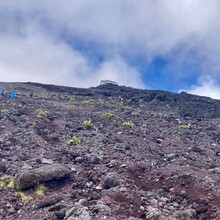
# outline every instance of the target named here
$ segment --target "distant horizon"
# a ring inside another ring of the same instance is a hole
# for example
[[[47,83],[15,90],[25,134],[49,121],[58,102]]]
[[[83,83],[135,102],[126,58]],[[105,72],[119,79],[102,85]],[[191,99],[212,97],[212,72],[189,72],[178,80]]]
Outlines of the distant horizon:
[[[12,83],[16,84],[17,83],[26,84],[30,83],[31,84],[39,84],[46,85],[57,86],[69,88],[86,89],[96,88],[97,87],[101,85],[102,84],[99,84],[95,86],[85,87],[70,86],[55,84],[49,83],[45,83],[30,81],[22,81],[24,82],[20,81],[12,82],[0,81],[0,83],[9,83],[14,84]],[[210,97],[209,96],[193,94],[189,92],[184,91],[174,92],[166,90],[158,89],[149,89],[137,88],[130,86],[122,85],[118,84],[117,86],[130,88],[134,89],[143,90],[158,91],[162,91],[175,94],[181,94],[182,92],[186,93],[190,95],[194,95],[203,97],[212,98]],[[211,98],[213,99],[218,100],[220,101],[220,99]],[[111,84],[110,82],[109,84]],[[114,85],[113,83],[112,85]],[[2,89],[1,87],[0,89]]]

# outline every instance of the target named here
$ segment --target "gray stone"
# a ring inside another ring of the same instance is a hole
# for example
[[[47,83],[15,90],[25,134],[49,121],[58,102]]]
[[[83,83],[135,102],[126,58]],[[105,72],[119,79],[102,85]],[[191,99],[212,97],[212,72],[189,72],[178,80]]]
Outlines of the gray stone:
[[[147,212],[146,219],[160,219],[161,213],[161,211],[157,208],[151,207],[153,206],[148,206],[147,208]]]
[[[105,177],[103,185],[104,190],[105,189],[109,189],[118,185],[118,182],[115,176],[110,174],[109,174]]]
[[[8,170],[7,169],[6,164],[4,162],[0,162],[0,174],[1,172],[4,173]]]
[[[28,164],[25,163],[22,167],[22,172],[24,172],[28,170],[31,170],[32,168],[32,166]]]
[[[186,209],[188,210],[179,211],[175,212],[174,215],[176,218],[176,219],[181,220],[191,220],[196,219],[196,217],[197,215],[195,210],[193,209]]]
[[[64,220],[92,220],[92,219],[88,211],[88,208],[83,206],[79,204],[75,204],[72,208],[68,209],[65,214]]]
[[[95,164],[99,164],[100,162],[100,157],[96,156],[93,156],[91,159],[91,163]]]
[[[95,206],[94,211],[99,212],[100,212],[100,211],[105,213],[105,214],[110,216],[112,211],[110,207],[100,202],[101,203],[99,203]]]
[[[175,159],[176,155],[175,153],[171,153],[167,155],[166,154],[166,158],[169,160],[171,160]]]
[[[130,217],[127,219],[123,219],[126,220],[142,220],[140,218]]]
[[[76,157],[75,160],[75,162],[82,163],[83,162],[83,158],[81,157]]]
[[[202,154],[203,154],[204,150],[201,148],[197,146],[193,146],[192,149],[192,151]]]
[[[141,206],[139,207],[140,211],[144,212],[145,210],[144,206]]]
[[[49,159],[43,158],[41,162],[43,163],[41,164],[50,164],[50,165],[54,163],[53,160]]]
[[[220,174],[220,167],[215,167],[217,168],[209,169],[209,172],[216,174]]]
[[[216,156],[220,156],[220,152],[218,150],[216,153]]]
[[[58,180],[62,178],[69,177],[67,176],[71,173],[71,169],[69,167],[59,164],[55,164],[51,165],[46,165],[39,168],[34,169],[26,171],[16,175],[14,179],[15,188],[19,190],[22,190],[36,185],[41,182],[49,181],[54,180]]]

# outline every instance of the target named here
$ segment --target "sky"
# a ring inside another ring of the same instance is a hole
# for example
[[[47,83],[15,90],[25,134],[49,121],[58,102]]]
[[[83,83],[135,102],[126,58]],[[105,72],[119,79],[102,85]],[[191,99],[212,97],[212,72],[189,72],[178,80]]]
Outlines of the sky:
[[[130,86],[136,88],[163,90],[174,92],[185,91],[189,93],[220,99],[220,15],[219,11],[220,5],[220,0],[92,0],[7,0],[0,0],[0,81],[26,82],[28,81],[86,88],[99,85],[100,81],[108,79],[116,82],[120,85]]]

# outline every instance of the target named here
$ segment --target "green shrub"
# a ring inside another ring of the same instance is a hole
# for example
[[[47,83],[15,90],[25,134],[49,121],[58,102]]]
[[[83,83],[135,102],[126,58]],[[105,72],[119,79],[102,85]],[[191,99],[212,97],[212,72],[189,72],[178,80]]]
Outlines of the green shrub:
[[[189,129],[191,127],[188,125],[180,125],[179,128],[182,129]]]
[[[69,103],[70,102],[74,102],[75,101],[75,97],[72,96],[68,98]]]
[[[108,112],[104,114],[104,117],[107,118],[112,118],[113,116],[113,114]]]
[[[38,117],[46,117],[47,116],[46,111],[45,111],[41,109],[38,109],[34,111],[36,112]]]
[[[129,128],[131,128],[135,125],[130,121],[126,122],[125,123],[124,121],[123,126]]]
[[[78,137],[74,136],[74,137],[67,141],[67,145],[77,145],[81,143],[81,141]]]
[[[91,119],[88,119],[83,121],[83,125],[87,128],[93,128],[94,126],[94,124],[93,124]]]
[[[2,113],[6,113],[10,111],[6,109],[2,109],[1,111]]]
[[[93,99],[89,99],[87,100],[83,100],[82,103],[89,105],[90,105],[94,104],[95,100]]]
[[[38,184],[34,191],[34,194],[38,196],[44,196],[44,193],[47,188],[46,188],[44,184]]]
[[[14,183],[13,178],[9,176],[10,177],[3,179],[5,178],[1,179],[0,180],[0,187],[12,188],[13,190],[14,186]]]
[[[25,193],[21,191],[17,191],[16,193],[20,198],[22,201],[29,201],[33,199],[33,197],[31,196],[26,195]]]

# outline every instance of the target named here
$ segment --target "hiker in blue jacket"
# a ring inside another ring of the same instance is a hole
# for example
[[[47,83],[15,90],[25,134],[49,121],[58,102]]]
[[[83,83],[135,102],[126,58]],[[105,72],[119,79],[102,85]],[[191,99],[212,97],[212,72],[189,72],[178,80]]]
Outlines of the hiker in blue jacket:
[[[2,98],[6,97],[5,96],[5,91],[6,90],[2,89],[1,94]]]
[[[10,94],[9,99],[14,99],[15,97],[15,92],[13,90]]]

